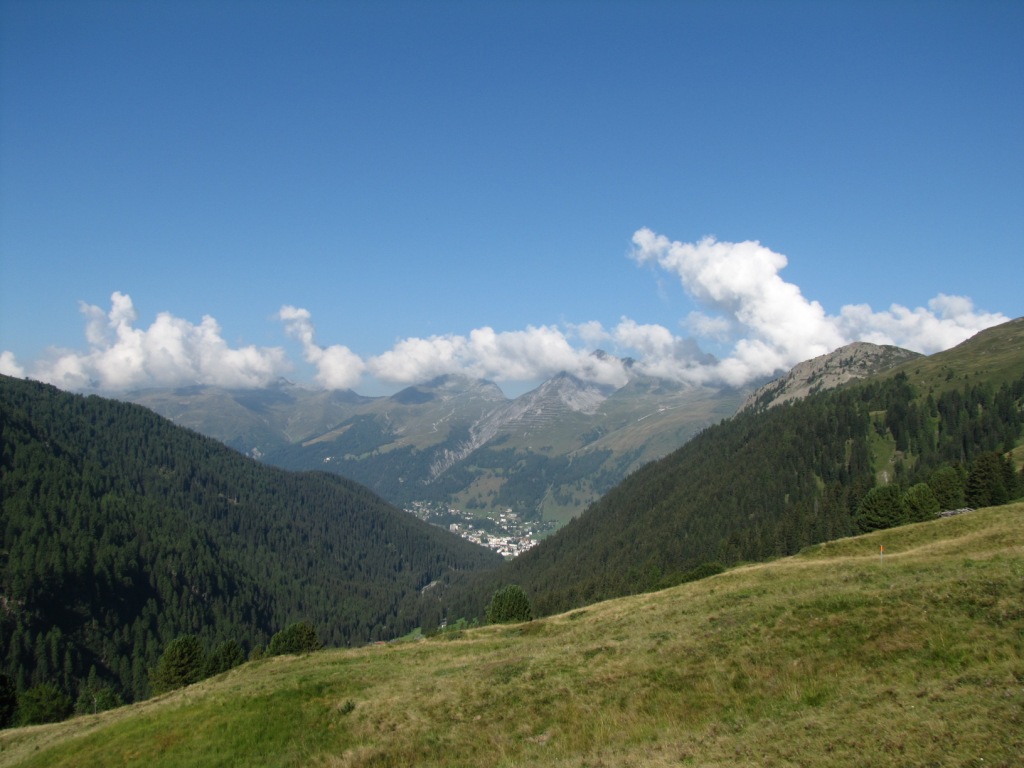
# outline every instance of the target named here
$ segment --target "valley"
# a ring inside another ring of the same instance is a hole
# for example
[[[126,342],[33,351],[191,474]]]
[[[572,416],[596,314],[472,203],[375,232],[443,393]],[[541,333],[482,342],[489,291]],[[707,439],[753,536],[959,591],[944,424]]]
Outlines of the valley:
[[[521,520],[510,508],[494,517],[483,517],[436,502],[414,501],[404,510],[421,520],[446,529],[462,538],[496,552],[506,558],[516,557],[537,545],[542,537],[554,530],[555,524]]]
[[[314,391],[283,381],[265,390],[228,390],[206,387],[132,392],[126,398],[269,464],[292,470],[323,470],[361,482],[397,506],[428,505],[437,510],[458,509],[467,517],[499,523],[508,510],[530,526],[534,540],[563,526],[636,469],[677,449],[699,432],[727,418],[747,403],[826,389],[889,369],[916,354],[895,348],[860,343],[804,364],[771,390],[715,388],[685,384],[636,372],[629,361],[620,361],[629,379],[617,388],[587,382],[566,373],[559,374],[517,398],[508,399],[494,383],[455,375],[442,376],[385,397],[365,397],[350,391]],[[446,527],[443,514],[430,516]]]
[[[398,508],[362,484],[329,472],[273,467],[132,403],[69,393],[35,382],[0,376],[0,493],[5,523],[0,544],[0,725],[41,723],[136,702],[143,712],[163,688],[165,656],[185,642],[203,665],[186,683],[233,669],[280,668],[267,654],[282,633],[300,626],[312,648],[398,647],[397,638],[456,641],[488,616],[490,599],[514,584],[538,620],[515,631],[485,626],[477,637],[525,639],[631,600],[630,617],[675,590],[683,595],[781,561],[806,565],[810,553],[842,554],[859,534],[884,547],[886,564],[916,535],[921,553],[937,535],[992,518],[976,512],[943,518],[944,510],[1006,508],[1017,522],[1024,488],[1024,325],[1024,318],[985,331],[955,348],[927,357],[911,356],[851,378],[840,368],[856,357],[848,349],[804,364],[737,413],[699,430],[679,447],[638,467],[561,526],[529,504],[486,504],[483,499],[553,498],[552,481],[599,484],[608,452],[637,432],[579,428],[587,417],[614,413],[620,390],[596,392],[563,375],[511,407],[486,386],[448,379],[381,401],[320,392],[315,401],[335,419],[347,408],[364,410],[299,445],[331,447],[328,457],[371,456],[400,487],[423,449],[413,447],[424,435],[442,433],[449,447],[492,436],[438,473],[438,479],[472,478],[440,500],[417,495]],[[281,392],[233,394],[219,409],[267,407],[267,423],[280,420],[300,396]],[[995,606],[1000,630],[1018,621],[1020,596],[990,572],[980,585],[1000,585],[972,602]],[[708,595],[692,626],[653,630],[631,642],[658,656],[647,640],[680,632],[707,637],[720,613]],[[632,382],[658,397],[626,421],[647,428],[657,414],[673,413],[660,382]],[[533,727],[526,738],[569,740],[560,758],[575,766],[579,743]],[[476,418],[457,426],[457,400],[475,402]],[[1019,543],[992,558],[1019,571]],[[338,701],[343,716],[361,707],[356,688]],[[689,402],[722,404],[721,396],[686,389]],[[836,619],[844,622],[859,605],[852,594],[841,601]],[[630,673],[660,680],[665,673],[643,662]],[[585,705],[593,715],[608,718],[611,699]],[[745,698],[755,675],[747,669],[734,690]],[[764,585],[746,583],[742,599],[765,597]],[[628,638],[623,618],[600,632]],[[605,683],[572,672],[574,683],[599,689]],[[547,666],[527,666],[529,680],[542,681]],[[180,402],[212,394],[191,390],[172,396]],[[831,695],[814,687],[807,701],[827,701]],[[506,647],[516,659],[544,652]],[[338,454],[336,436],[345,436],[350,453]],[[579,443],[594,449],[543,453]],[[365,734],[353,742],[377,753]],[[428,748],[424,764],[442,759]],[[981,552],[972,538],[957,543]],[[658,619],[671,628],[681,616]],[[341,763],[360,765],[356,752]]]
[[[257,0],[0,0],[0,768],[1024,768],[1024,200],[1024,0],[877,2],[602,0]]]

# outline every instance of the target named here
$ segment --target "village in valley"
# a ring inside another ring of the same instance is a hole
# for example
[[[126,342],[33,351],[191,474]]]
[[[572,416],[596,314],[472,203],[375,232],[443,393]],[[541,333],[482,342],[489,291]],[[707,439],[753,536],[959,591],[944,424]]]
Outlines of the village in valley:
[[[513,558],[535,546],[541,539],[555,528],[555,522],[525,521],[510,508],[493,518],[483,517],[449,506],[441,502],[413,501],[405,510],[422,520],[446,529],[466,539],[496,551],[507,559]]]

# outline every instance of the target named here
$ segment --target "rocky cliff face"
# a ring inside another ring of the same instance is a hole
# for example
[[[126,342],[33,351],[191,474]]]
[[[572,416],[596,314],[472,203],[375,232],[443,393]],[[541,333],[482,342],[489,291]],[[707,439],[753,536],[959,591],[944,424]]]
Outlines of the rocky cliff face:
[[[740,410],[752,407],[771,407],[821,391],[837,387],[849,381],[866,377],[885,371],[907,360],[923,356],[915,352],[890,345],[877,345],[865,342],[855,342],[822,356],[800,363],[783,376],[761,387],[747,398]]]

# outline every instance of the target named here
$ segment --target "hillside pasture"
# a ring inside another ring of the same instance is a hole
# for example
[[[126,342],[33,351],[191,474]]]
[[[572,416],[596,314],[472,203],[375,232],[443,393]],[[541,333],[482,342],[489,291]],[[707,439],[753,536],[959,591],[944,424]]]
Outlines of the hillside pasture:
[[[207,681],[130,707],[62,723],[0,732],[0,766],[321,766],[332,768],[383,766],[852,766],[856,765],[1015,766],[1024,750],[1024,505],[1020,503],[812,546],[795,557],[744,567],[664,591],[614,600],[537,621],[442,633],[430,639],[259,660]]]

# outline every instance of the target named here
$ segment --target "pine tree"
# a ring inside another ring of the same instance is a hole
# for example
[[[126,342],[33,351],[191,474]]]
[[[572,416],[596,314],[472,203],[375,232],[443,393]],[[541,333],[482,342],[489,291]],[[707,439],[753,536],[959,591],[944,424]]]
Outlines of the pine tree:
[[[509,623],[531,621],[533,617],[529,600],[525,592],[520,586],[514,584],[505,586],[495,592],[486,610],[486,618],[489,623]]]
[[[18,702],[18,720],[21,725],[37,724],[59,722],[70,716],[73,709],[70,697],[55,685],[47,682],[29,688],[20,695]]]
[[[194,683],[202,679],[205,663],[205,654],[198,638],[192,635],[185,635],[172,640],[160,658],[155,669],[150,673],[150,683],[155,693],[162,693]]]
[[[965,482],[965,477],[961,468],[950,465],[945,465],[933,471],[928,480],[928,485],[932,490],[941,510],[952,510],[961,508],[965,506],[964,486]]]
[[[217,645],[208,656],[204,670],[204,677],[211,677],[231,669],[245,662],[246,656],[240,645],[235,640],[227,640]]]
[[[17,696],[15,684],[12,678],[5,674],[0,673],[0,728],[4,728],[13,723],[17,707]]]
[[[902,524],[907,521],[907,512],[903,500],[903,495],[899,487],[894,484],[873,487],[858,506],[855,518],[859,531],[866,532],[893,527]]]
[[[925,483],[918,483],[907,490],[903,499],[909,522],[917,522],[931,520],[940,512],[939,504],[931,488]]]
[[[979,454],[975,460],[967,477],[966,490],[966,500],[968,505],[972,507],[981,507],[1005,504],[1009,499],[1009,493],[1005,484],[1004,460],[998,453],[990,451]]]
[[[316,631],[312,624],[307,621],[300,621],[290,625],[273,636],[267,650],[267,655],[296,654],[306,653],[319,650],[322,646]]]

